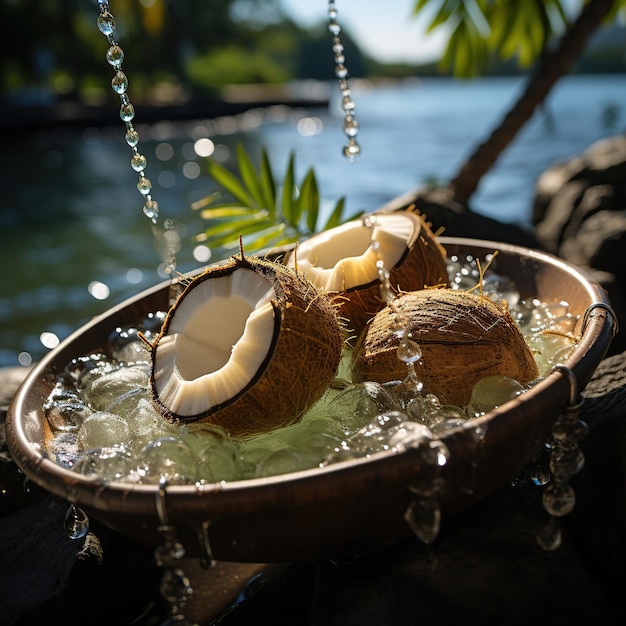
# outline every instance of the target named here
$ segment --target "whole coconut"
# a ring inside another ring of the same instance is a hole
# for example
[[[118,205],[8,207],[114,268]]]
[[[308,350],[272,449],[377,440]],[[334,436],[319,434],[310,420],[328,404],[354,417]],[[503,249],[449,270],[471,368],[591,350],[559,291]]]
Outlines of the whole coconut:
[[[498,306],[486,298],[467,292],[449,289],[428,289],[402,294],[389,306],[379,312],[358,339],[353,355],[353,378],[355,382],[368,380],[383,383],[407,378],[407,365],[398,358],[397,352],[400,342],[397,331],[398,323],[410,333],[410,338],[421,347],[422,359],[414,364],[417,378],[444,403],[465,406],[469,400],[472,386],[486,376],[501,375],[526,383],[538,377],[537,365],[522,335],[505,305]]]

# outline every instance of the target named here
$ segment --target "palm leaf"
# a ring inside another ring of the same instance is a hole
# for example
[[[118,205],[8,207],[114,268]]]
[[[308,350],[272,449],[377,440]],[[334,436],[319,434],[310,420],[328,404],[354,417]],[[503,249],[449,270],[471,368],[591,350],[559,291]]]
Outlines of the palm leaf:
[[[237,158],[239,170],[243,184],[246,186],[248,193],[252,198],[255,204],[260,208],[264,208],[270,212],[275,208],[272,206],[265,206],[261,183],[259,176],[249,156],[241,144],[237,145]]]
[[[307,171],[300,186],[295,183],[295,156],[291,152],[279,196],[267,151],[262,150],[260,164],[258,170],[243,146],[237,145],[237,162],[239,177],[214,161],[209,161],[208,170],[215,182],[235,199],[231,202],[225,200],[213,205],[221,196],[218,191],[194,203],[194,209],[201,209],[201,217],[211,222],[202,236],[202,241],[215,247],[232,247],[240,237],[245,240],[247,250],[252,251],[296,241],[317,231],[320,213],[320,194],[313,167]],[[341,223],[346,198],[340,198],[323,228],[330,228]]]
[[[216,183],[222,187],[236,198],[243,204],[250,207],[254,201],[246,188],[230,171],[220,164],[213,160],[208,160],[208,169],[210,176],[214,179]]]

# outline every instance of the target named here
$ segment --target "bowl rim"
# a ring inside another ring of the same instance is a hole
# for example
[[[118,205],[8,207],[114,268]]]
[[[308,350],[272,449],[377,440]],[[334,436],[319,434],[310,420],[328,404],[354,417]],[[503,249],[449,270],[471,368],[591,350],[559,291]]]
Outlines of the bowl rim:
[[[170,285],[168,281],[147,289],[111,308],[82,326],[64,340],[34,366],[18,390],[9,406],[6,419],[8,445],[16,463],[28,477],[56,495],[75,503],[109,512],[154,515],[159,486],[155,484],[132,484],[116,481],[108,482],[79,475],[55,462],[43,448],[41,443],[33,442],[26,431],[23,415],[27,410],[28,398],[38,381],[49,375],[50,366],[77,338],[130,306],[166,289]],[[182,515],[198,505],[198,498],[211,498],[220,514],[252,512],[264,500],[268,491],[273,492],[273,499],[286,507],[296,497],[311,498],[317,488],[341,473],[343,481],[366,483],[382,471],[401,476],[417,472],[423,464],[420,449],[408,447],[400,451],[387,450],[365,457],[337,462],[327,466],[273,476],[228,482],[187,485],[168,484],[167,490],[169,507],[174,517],[179,507]],[[567,262],[546,252],[503,243],[475,239],[439,237],[442,246],[486,250],[491,249],[555,266],[569,274],[584,287],[592,303],[598,304],[586,319],[580,333],[581,339],[563,366],[574,374],[577,385],[576,395],[583,388],[608,349],[615,329],[615,319],[605,292],[589,274]],[[491,432],[504,422],[513,409],[518,410],[540,394],[548,394],[553,405],[563,406],[572,399],[572,377],[560,370],[553,369],[543,380],[520,396],[480,417],[468,421],[472,428],[484,426]],[[458,452],[467,441],[469,428],[459,426],[437,438]],[[303,496],[293,496],[294,485],[306,485],[312,489],[297,489]],[[205,270],[201,268],[185,275],[192,276]]]

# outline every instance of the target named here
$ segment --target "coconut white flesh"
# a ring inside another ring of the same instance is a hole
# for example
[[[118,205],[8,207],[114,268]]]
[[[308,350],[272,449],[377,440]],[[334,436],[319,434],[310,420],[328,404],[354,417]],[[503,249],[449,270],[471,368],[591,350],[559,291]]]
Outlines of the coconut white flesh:
[[[267,355],[273,340],[274,328],[274,310],[271,301],[275,293],[269,282],[262,276],[246,268],[239,268],[230,274],[202,281],[181,300],[172,317],[167,334],[159,340],[154,372],[155,386],[160,399],[173,413],[185,416],[202,414],[234,397],[251,382]]]
[[[299,245],[297,252],[297,263],[299,271],[303,272],[309,280],[320,288],[330,292],[339,292],[370,283],[378,278],[377,261],[382,260],[384,265],[388,269],[395,267],[407,249],[408,242],[414,234],[415,221],[401,214],[377,215],[373,216],[374,227],[365,226],[362,220],[354,220],[337,227],[321,233]]]

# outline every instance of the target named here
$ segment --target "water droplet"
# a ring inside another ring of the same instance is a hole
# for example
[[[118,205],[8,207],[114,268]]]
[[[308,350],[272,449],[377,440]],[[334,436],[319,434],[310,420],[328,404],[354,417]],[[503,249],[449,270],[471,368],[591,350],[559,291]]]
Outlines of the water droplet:
[[[346,78],[348,74],[348,71],[346,66],[340,63],[336,65],[335,71],[335,75],[339,78]]]
[[[411,339],[405,337],[401,343],[397,350],[397,355],[399,360],[405,363],[414,363],[418,361],[422,358],[422,351],[419,345]]]
[[[142,195],[147,195],[151,192],[152,184],[150,180],[144,176],[141,176],[137,184],[137,188]]]
[[[552,434],[554,438],[560,441],[564,441],[569,440],[574,442],[582,440],[588,433],[588,426],[584,421],[577,419],[573,419],[568,416],[562,415],[553,423]]]
[[[423,499],[416,499],[412,501],[407,510],[404,517],[415,536],[424,543],[428,545],[435,541],[439,533],[441,518],[441,511],[438,502],[432,498],[427,498]]]
[[[128,103],[123,105],[120,109],[120,117],[123,121],[128,122],[133,119],[135,115],[135,111],[133,105],[130,103]]]
[[[183,558],[185,555],[185,550],[182,544],[178,541],[169,541],[157,547],[154,552],[155,562],[160,567],[165,567],[173,561]]]
[[[79,507],[73,504],[71,504],[64,518],[64,528],[69,538],[74,539],[80,539],[86,536],[89,530],[89,519],[85,512]]]
[[[575,493],[572,487],[568,484],[557,482],[553,482],[548,484],[543,493],[542,500],[545,510],[550,514],[556,517],[560,517],[566,515],[572,511],[575,505]]]
[[[334,36],[338,36],[341,32],[341,28],[339,24],[335,21],[334,20],[329,23],[328,28],[329,32]]]
[[[169,603],[174,605],[181,606],[186,600],[189,595],[193,593],[190,581],[181,569],[175,568],[170,569],[166,569],[163,576],[160,587],[160,592],[163,598]]]
[[[541,463],[536,463],[531,467],[530,476],[533,483],[538,486],[542,486],[548,483],[551,477],[549,469],[545,465]]]
[[[127,144],[131,147],[136,147],[139,141],[139,135],[136,130],[131,128],[126,132],[125,137]]]
[[[350,139],[344,146],[343,151],[343,155],[351,162],[360,154],[361,150],[360,146],[355,142],[354,138],[350,138]]]
[[[346,135],[350,137],[353,137],[357,135],[359,130],[359,124],[352,115],[346,115],[344,122],[343,130]]]
[[[558,446],[552,453],[550,459],[550,468],[555,480],[563,482],[567,480],[576,474],[583,468],[585,461],[584,455],[578,446]]]
[[[355,110],[356,106],[352,98],[348,95],[344,95],[342,99],[342,109],[346,112],[351,112]]]
[[[111,84],[114,91],[119,94],[122,94],[126,92],[128,87],[128,80],[125,74],[121,71],[117,71],[112,79]]]
[[[115,27],[115,21],[113,16],[110,12],[106,12],[100,14],[97,19],[97,26],[101,33],[108,36],[114,33]]]
[[[149,219],[154,220],[158,217],[159,213],[159,206],[157,202],[153,200],[148,200],[145,204],[143,210],[144,213]]]
[[[536,537],[539,547],[547,551],[553,551],[558,549],[562,542],[562,534],[557,520],[552,516],[547,523],[539,530]]]
[[[121,47],[114,44],[107,50],[106,57],[107,62],[113,66],[118,66],[123,62],[124,58],[124,53]]]
[[[137,153],[138,154],[134,154],[131,160],[131,166],[136,172],[140,172],[144,170],[147,165],[147,161],[145,156]]]

